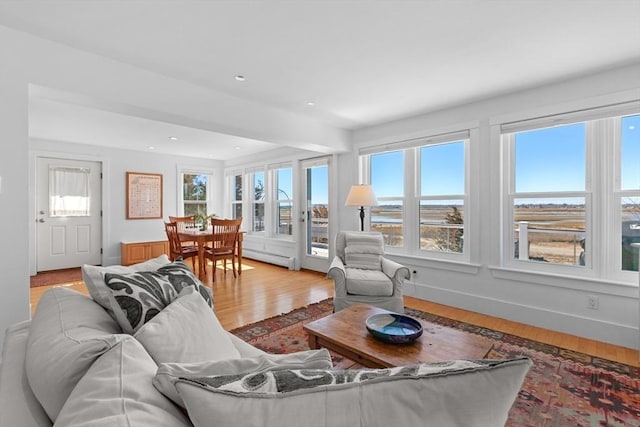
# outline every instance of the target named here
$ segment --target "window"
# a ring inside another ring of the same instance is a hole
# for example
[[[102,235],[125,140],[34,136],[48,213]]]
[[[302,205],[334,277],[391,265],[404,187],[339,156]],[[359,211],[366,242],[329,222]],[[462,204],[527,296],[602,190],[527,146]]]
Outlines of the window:
[[[513,222],[514,236],[512,252],[515,259],[556,264],[579,265],[586,265],[585,249],[590,246],[586,232],[587,209],[585,181],[586,173],[586,123],[571,124],[516,133],[514,143],[515,154],[514,163],[515,192],[511,196],[513,211]]]
[[[420,148],[420,196],[419,207],[420,241],[419,246],[421,250],[455,253],[463,253],[465,192],[465,141],[454,142],[424,146]]]
[[[263,232],[265,228],[265,175],[263,171],[257,171],[252,174],[253,191],[252,196],[252,231],[257,232]]]
[[[620,168],[620,180],[619,199],[621,215],[621,267],[623,271],[639,271],[639,249],[631,247],[631,243],[640,243],[640,115],[622,117],[620,123],[621,145]]]
[[[273,170],[273,174],[275,181],[275,192],[274,196],[275,206],[275,219],[274,230],[276,235],[291,236],[293,231],[293,221],[292,210],[293,206],[292,193],[293,195],[292,187],[293,183],[292,176],[292,167],[281,167]]]
[[[211,174],[194,172],[182,172],[182,214],[186,216],[197,215],[204,216],[214,213],[209,211],[210,201],[210,186]]]
[[[384,151],[376,152],[376,147],[360,149],[362,168],[369,173],[369,179],[378,200],[378,205],[371,209],[370,228],[383,234],[386,246],[397,252],[417,256],[460,260],[462,255],[469,258],[464,243],[466,231],[465,215],[468,211],[467,192],[467,154],[471,131],[460,131],[391,144]]]
[[[638,251],[630,245],[640,240],[640,114],[627,112],[638,108],[628,105],[610,107],[502,125],[502,137],[506,171],[505,178],[505,244],[509,249],[505,251],[505,263],[522,266],[535,270],[590,276],[636,282],[637,278],[627,274],[638,270]]]
[[[404,182],[404,151],[394,151],[370,155],[370,180],[378,201],[378,206],[372,207],[370,221],[372,230],[381,232],[384,237],[385,245],[393,247],[402,247],[404,240],[403,214]]]
[[[231,201],[231,215],[233,219],[235,219],[243,217],[243,210],[242,206],[243,200],[243,185],[242,174],[236,173],[231,176],[230,181],[231,189],[230,187]]]
[[[53,217],[86,216],[90,216],[90,204],[89,185],[90,169],[65,166],[49,166],[49,216]]]

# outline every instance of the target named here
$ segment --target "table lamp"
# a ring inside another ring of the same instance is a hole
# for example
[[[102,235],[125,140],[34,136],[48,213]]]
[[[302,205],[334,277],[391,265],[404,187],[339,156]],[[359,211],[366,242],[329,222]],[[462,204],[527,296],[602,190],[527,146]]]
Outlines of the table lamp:
[[[371,185],[363,184],[356,185],[352,185],[348,194],[345,204],[345,206],[360,206],[360,215],[361,231],[364,231],[364,219],[365,215],[364,211],[364,207],[377,206],[377,200],[375,194]]]

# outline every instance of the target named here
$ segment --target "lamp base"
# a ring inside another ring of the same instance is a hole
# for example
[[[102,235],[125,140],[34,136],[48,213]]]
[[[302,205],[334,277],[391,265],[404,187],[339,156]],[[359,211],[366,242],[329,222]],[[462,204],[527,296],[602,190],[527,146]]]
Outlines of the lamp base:
[[[364,221],[365,215],[364,206],[361,206],[360,209],[360,223],[361,227],[360,231],[364,231]]]

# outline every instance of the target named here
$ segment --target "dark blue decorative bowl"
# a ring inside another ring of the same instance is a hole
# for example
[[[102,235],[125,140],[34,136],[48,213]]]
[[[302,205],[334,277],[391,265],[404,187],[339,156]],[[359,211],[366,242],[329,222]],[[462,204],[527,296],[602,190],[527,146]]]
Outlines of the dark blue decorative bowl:
[[[375,337],[386,342],[399,344],[408,343],[413,341],[422,335],[423,331],[422,325],[416,320],[410,317],[404,315],[393,313],[387,313],[383,314],[378,314],[370,316],[366,321],[366,329]]]

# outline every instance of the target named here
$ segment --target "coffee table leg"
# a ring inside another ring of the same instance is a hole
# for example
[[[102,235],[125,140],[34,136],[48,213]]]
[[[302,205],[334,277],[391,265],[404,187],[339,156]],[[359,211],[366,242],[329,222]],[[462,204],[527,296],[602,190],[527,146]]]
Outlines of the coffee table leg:
[[[314,335],[309,333],[308,336],[308,341],[310,349],[319,349],[318,341],[317,336]]]

